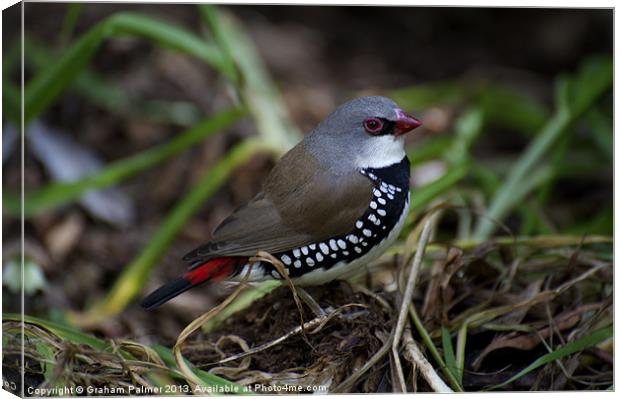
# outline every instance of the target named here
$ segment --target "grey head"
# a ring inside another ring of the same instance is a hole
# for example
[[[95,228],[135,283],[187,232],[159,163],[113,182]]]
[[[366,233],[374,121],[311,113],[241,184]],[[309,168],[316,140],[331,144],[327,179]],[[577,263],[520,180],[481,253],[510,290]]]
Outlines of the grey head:
[[[405,155],[403,134],[420,126],[421,122],[402,111],[395,102],[385,97],[375,96],[368,96],[354,99],[343,104],[330,114],[305,138],[301,145],[320,162],[332,167],[336,165],[344,172],[368,167],[379,168],[400,162]]]

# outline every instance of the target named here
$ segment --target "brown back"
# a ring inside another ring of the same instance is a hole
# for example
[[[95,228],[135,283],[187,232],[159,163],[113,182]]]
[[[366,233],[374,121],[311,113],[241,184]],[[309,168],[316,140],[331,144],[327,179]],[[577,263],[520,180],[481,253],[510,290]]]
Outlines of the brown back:
[[[372,183],[358,171],[340,172],[335,164],[331,170],[321,164],[299,144],[284,156],[276,165],[268,177],[264,185],[264,190],[245,206],[236,211],[223,221],[213,233],[213,241],[187,254],[183,259],[192,263],[219,256],[253,256],[260,250],[275,253],[321,241],[336,235],[342,235],[353,229],[355,221],[366,211],[372,197]]]

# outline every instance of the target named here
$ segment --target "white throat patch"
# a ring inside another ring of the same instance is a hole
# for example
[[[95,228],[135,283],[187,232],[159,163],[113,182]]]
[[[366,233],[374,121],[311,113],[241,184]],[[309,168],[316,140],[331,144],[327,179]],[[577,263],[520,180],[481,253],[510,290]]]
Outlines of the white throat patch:
[[[361,169],[368,168],[381,168],[392,165],[401,161],[405,157],[404,144],[404,138],[398,138],[391,135],[387,135],[373,138],[372,145],[369,145],[362,149],[357,153],[355,161],[356,167]]]

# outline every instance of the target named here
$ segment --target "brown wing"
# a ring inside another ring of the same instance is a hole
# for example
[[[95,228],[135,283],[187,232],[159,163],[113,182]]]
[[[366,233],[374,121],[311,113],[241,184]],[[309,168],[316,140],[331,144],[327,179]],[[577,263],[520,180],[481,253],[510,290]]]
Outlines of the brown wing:
[[[183,259],[193,265],[218,256],[253,256],[260,250],[275,253],[321,241],[331,237],[344,234],[353,229],[355,221],[365,212],[372,197],[372,182],[356,171],[344,174],[335,173],[321,166],[317,160],[298,146],[285,155],[277,164],[265,182],[264,190],[245,206],[236,211],[223,221],[214,232],[212,241],[187,254]]]

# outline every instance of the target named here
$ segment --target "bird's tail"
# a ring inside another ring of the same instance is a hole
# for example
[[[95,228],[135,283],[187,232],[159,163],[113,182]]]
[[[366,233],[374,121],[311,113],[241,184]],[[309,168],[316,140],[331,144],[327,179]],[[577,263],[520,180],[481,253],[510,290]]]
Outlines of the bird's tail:
[[[208,281],[218,281],[230,276],[235,272],[235,268],[246,263],[248,258],[230,257],[219,258],[211,259],[204,263],[193,268],[178,278],[160,287],[142,300],[141,306],[148,310],[154,309],[173,298],[190,289]]]

